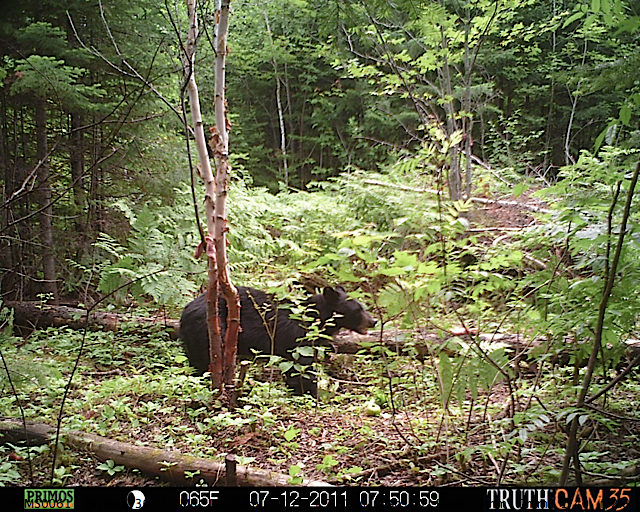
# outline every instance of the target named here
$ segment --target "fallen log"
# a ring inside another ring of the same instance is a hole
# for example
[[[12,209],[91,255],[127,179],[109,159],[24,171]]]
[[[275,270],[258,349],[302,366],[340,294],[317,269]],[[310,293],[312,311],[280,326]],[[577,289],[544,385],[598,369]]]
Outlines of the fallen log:
[[[89,433],[77,431],[64,432],[66,444],[78,450],[89,451],[102,461],[113,460],[116,464],[138,469],[144,473],[176,485],[193,485],[203,480],[209,485],[226,485],[227,479],[225,464],[172,451],[136,445],[113,440]],[[43,439],[51,440],[55,438],[55,428],[42,423],[28,422],[24,426],[20,420],[8,419],[0,421],[0,443],[10,442],[14,444],[27,439],[41,443]],[[289,486],[289,476],[244,465],[236,465],[234,476],[237,486]],[[326,482],[304,479],[301,486],[330,486]],[[199,472],[194,476],[186,477],[185,472]]]
[[[154,318],[120,314],[110,312],[92,311],[87,318],[87,310],[65,306],[44,305],[32,302],[6,302],[6,306],[14,308],[14,324],[20,333],[21,329],[29,331],[39,328],[65,326],[75,329],[100,329],[117,331],[123,323],[134,323],[144,326],[160,326],[166,329],[172,339],[179,338],[179,320],[159,316]],[[429,351],[429,347],[437,347],[453,336],[461,336],[465,338],[471,335],[476,335],[481,339],[506,343],[512,346],[518,353],[538,345],[544,340],[526,340],[519,334],[475,334],[460,332],[443,333],[439,335],[421,330],[415,334],[415,344],[419,357],[425,357]],[[363,348],[363,344],[382,344],[392,350],[401,351],[405,344],[404,336],[408,331],[385,330],[381,339],[379,332],[373,331],[369,334],[363,335],[352,332],[343,331],[334,335],[334,348],[336,353],[345,353],[354,354]],[[627,340],[626,343],[634,355],[640,353],[640,340]]]
[[[91,311],[87,317],[87,310],[66,306],[60,306],[44,304],[37,302],[8,302],[4,304],[14,310],[14,325],[20,334],[26,334],[36,329],[50,327],[67,326],[73,329],[81,329],[86,328],[92,330],[102,329],[116,332],[123,323],[133,322],[145,326],[159,325],[166,328],[172,338],[176,339],[179,335],[179,321],[174,319],[159,316],[154,318],[134,316],[102,311]]]

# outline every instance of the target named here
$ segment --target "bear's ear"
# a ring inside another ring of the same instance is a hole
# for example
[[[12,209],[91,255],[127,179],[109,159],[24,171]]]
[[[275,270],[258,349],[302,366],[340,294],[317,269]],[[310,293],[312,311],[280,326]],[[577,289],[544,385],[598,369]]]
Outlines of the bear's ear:
[[[332,304],[338,302],[340,296],[339,292],[330,287],[325,287],[323,291],[323,295],[327,302]]]
[[[346,295],[346,292],[344,288],[340,285],[339,285],[335,287],[335,289],[339,294],[343,294]]]

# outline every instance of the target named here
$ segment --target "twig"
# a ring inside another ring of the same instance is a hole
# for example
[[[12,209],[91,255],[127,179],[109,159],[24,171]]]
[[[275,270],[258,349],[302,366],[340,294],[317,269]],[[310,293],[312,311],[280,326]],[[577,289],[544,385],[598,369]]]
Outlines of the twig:
[[[477,197],[470,197],[468,200],[475,203],[486,204],[493,204],[505,207],[515,207],[539,213],[551,213],[551,210],[525,203],[521,203],[516,201],[499,200]],[[437,195],[441,195],[443,192],[435,189],[412,187],[399,184],[390,183],[372,179],[367,179],[362,181],[366,184],[390,188],[411,192],[426,193]]]

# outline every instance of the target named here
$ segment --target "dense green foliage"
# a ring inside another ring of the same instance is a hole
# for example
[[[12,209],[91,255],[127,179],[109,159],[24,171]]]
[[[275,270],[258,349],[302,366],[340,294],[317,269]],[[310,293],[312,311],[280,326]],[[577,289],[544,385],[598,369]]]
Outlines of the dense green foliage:
[[[506,167],[507,182],[527,175],[553,181],[562,166],[575,163],[582,150],[593,151],[607,144],[630,148],[637,146],[637,117],[640,95],[634,70],[638,62],[637,19],[633,4],[605,0],[559,6],[550,2],[402,3],[337,1],[329,4],[284,0],[258,4],[242,0],[235,4],[229,54],[227,91],[232,128],[231,147],[236,177],[274,192],[358,170],[387,173],[393,163],[409,160],[435,179],[433,186],[448,187],[453,200],[480,185],[474,168],[478,158],[495,167]],[[2,61],[0,161],[3,169],[2,288],[4,296],[31,297],[44,291],[76,296],[87,285],[80,269],[102,264],[94,243],[102,233],[121,241],[127,236],[128,220],[115,205],[124,197],[137,205],[180,202],[187,170],[180,113],[180,41],[186,29],[183,11],[147,2],[133,4],[117,1],[66,4],[67,12],[54,2],[28,2],[7,8],[0,30]],[[212,98],[212,5],[201,5],[202,32],[197,71],[203,99]],[[212,101],[203,102],[205,122],[213,123]],[[44,269],[39,264],[38,244],[45,248]],[[69,241],[50,248],[52,239]]]
[[[472,475],[484,484],[566,483],[570,463],[579,484],[583,469],[612,477],[637,463],[637,430],[626,416],[637,412],[637,388],[623,381],[596,407],[592,398],[637,354],[626,342],[639,337],[640,217],[635,199],[640,145],[639,19],[636,2],[622,0],[465,2],[271,0],[263,3],[234,0],[227,71],[232,174],[229,197],[229,256],[233,281],[291,296],[324,283],[341,283],[379,319],[380,336],[363,341],[357,356],[334,355],[320,372],[324,392],[314,414],[358,417],[366,403],[382,407],[382,417],[358,425],[359,444],[348,446],[342,431],[333,442],[317,442],[322,429],[274,419],[295,405],[308,417],[314,406],[308,399],[287,397],[278,385],[255,384],[242,409],[211,413],[211,393],[191,375],[178,346],[163,335],[127,328],[117,333],[80,333],[59,329],[34,331],[26,341],[13,336],[10,309],[1,312],[0,414],[55,422],[68,379],[73,379],[63,425],[113,436],[148,429],[148,441],[212,455],[239,437],[264,431],[271,462],[288,470],[294,484],[313,470],[343,484],[376,467],[376,462],[357,454],[381,446],[416,478],[407,483],[434,485]],[[167,305],[176,314],[205,284],[204,263],[192,257],[200,238],[194,212],[204,193],[198,179],[192,193],[182,111],[181,42],[187,32],[183,6],[148,2],[58,2],[46,0],[9,5],[0,24],[0,180],[2,184],[0,238],[1,293],[4,300],[34,299],[155,308]],[[203,2],[196,71],[205,123],[212,126],[214,6]],[[14,460],[0,467],[0,484],[18,482],[26,470]],[[302,437],[322,447],[306,468],[297,464]],[[63,485],[73,474],[68,465],[56,468],[53,483]],[[125,470],[109,460],[97,468],[112,477]],[[519,205],[495,206],[490,198],[516,199]],[[383,430],[391,418],[400,437]],[[447,453],[432,457],[444,442]],[[434,470],[432,460],[447,460]]]

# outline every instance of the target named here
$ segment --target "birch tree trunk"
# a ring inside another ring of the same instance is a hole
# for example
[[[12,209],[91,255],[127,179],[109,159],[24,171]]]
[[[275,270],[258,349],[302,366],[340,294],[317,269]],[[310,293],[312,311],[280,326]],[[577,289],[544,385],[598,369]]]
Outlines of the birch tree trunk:
[[[240,326],[240,298],[236,288],[231,282],[226,248],[228,227],[226,204],[230,171],[228,143],[228,122],[226,114],[225,81],[225,72],[227,49],[227,38],[229,22],[229,10],[230,0],[221,0],[220,9],[216,14],[217,24],[215,74],[215,97],[214,101],[216,125],[212,133],[211,145],[214,152],[216,168],[215,224],[214,237],[218,278],[219,284],[227,305],[227,316],[223,358],[223,381],[229,399],[233,401],[235,385],[235,374],[237,350],[237,342]]]
[[[213,388],[222,391],[224,386],[229,392],[229,398],[233,394],[239,323],[239,299],[236,288],[231,284],[226,251],[226,234],[228,230],[226,212],[226,198],[228,190],[229,165],[228,160],[228,139],[224,92],[224,69],[226,54],[226,39],[228,29],[229,1],[222,2],[220,9],[216,14],[217,23],[216,48],[217,53],[215,95],[216,126],[212,130],[211,146],[215,153],[216,165],[216,176],[214,177],[208,155],[201,113],[197,84],[195,78],[195,51],[198,35],[198,24],[196,8],[196,0],[186,0],[190,25],[183,65],[191,109],[193,126],[200,163],[200,171],[205,184],[205,208],[208,234],[205,240],[205,251],[208,257],[207,320],[210,345],[210,368]],[[227,327],[224,343],[221,336],[221,324],[219,316],[218,299],[221,290],[227,303]]]
[[[279,121],[280,133],[280,139],[281,151],[283,162],[283,170],[285,186],[288,188],[289,184],[289,178],[286,145],[286,135],[281,97],[281,83],[276,60],[274,43],[267,12],[265,7],[264,15],[267,32],[269,38],[272,54],[272,64],[274,69],[274,73],[276,81],[276,98]]]

